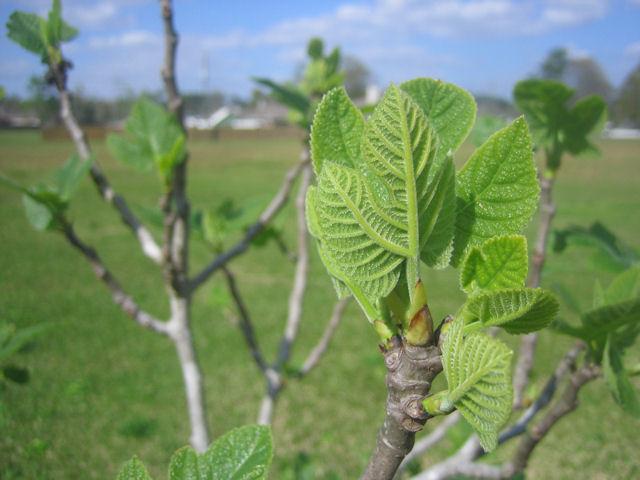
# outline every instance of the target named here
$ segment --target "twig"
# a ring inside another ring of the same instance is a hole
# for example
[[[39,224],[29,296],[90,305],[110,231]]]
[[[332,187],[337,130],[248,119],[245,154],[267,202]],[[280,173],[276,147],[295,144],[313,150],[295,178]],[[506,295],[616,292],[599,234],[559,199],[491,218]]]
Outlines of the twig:
[[[343,317],[345,311],[350,301],[350,297],[339,300],[335,305],[331,317],[322,336],[315,347],[311,351],[304,362],[298,375],[303,376],[309,373],[312,369],[316,367],[319,362],[326,351]]]
[[[275,366],[276,370],[281,370],[290,357],[292,345],[297,335],[302,315],[302,307],[308,279],[309,260],[307,227],[305,213],[305,204],[306,194],[312,178],[312,172],[310,166],[306,165],[302,172],[302,181],[295,202],[297,226],[297,256],[293,287],[289,298],[288,309],[288,316],[283,337],[281,341]]]
[[[184,380],[191,431],[190,442],[196,451],[203,452],[210,446],[202,374],[195,349],[190,323],[191,319],[191,293],[189,287],[189,261],[190,206],[186,191],[188,153],[172,172],[170,188],[162,199],[164,218],[163,268],[171,309],[172,338],[179,358]],[[183,113],[183,102],[177,87],[175,71],[175,60],[178,38],[173,21],[172,0],[160,0],[165,42],[162,76],[168,101],[168,108],[173,114],[184,132]]]
[[[550,229],[556,211],[552,196],[554,177],[541,176],[540,181],[541,192],[540,199],[540,219],[529,279],[529,286],[536,289],[540,284],[541,276],[545,261]],[[523,404],[525,391],[529,381],[531,371],[533,367],[537,337],[537,333],[532,333],[522,337],[517,363],[515,368],[513,384],[514,388],[514,408],[521,408]]]
[[[130,295],[126,294],[119,283],[113,275],[107,268],[94,248],[83,242],[77,235],[71,224],[64,221],[62,228],[62,232],[70,244],[75,248],[80,251],[92,267],[97,278],[103,282],[111,292],[113,300],[121,309],[137,323],[142,326],[156,332],[167,336],[170,334],[168,324],[157,319],[148,313],[142,310],[136,303]]]
[[[291,354],[291,349],[297,335],[302,314],[302,306],[308,278],[309,259],[308,248],[308,237],[305,213],[305,203],[306,193],[311,181],[312,173],[310,166],[307,162],[302,169],[302,180],[295,200],[297,224],[297,243],[298,247],[295,273],[293,286],[289,299],[287,320],[274,365],[265,372],[267,383],[267,390],[261,404],[258,420],[258,424],[267,424],[271,423],[274,405],[282,387],[282,372]],[[308,152],[303,156],[308,157]]]
[[[254,360],[262,372],[266,372],[269,367],[265,360],[255,337],[255,333],[249,312],[238,288],[236,282],[234,275],[228,266],[223,266],[222,271],[225,277],[229,291],[236,305],[238,311],[240,328]]]
[[[136,236],[145,255],[157,264],[162,262],[162,252],[149,230],[143,225],[130,209],[124,198],[113,190],[109,182],[96,161],[93,162],[90,169],[90,175],[101,197],[118,211],[122,220],[132,231]],[[73,141],[79,156],[84,162],[92,160],[91,150],[84,132],[80,127],[72,111],[67,84],[66,73],[60,67],[54,70],[55,79],[60,101],[60,114],[64,124]]]
[[[217,256],[201,271],[191,280],[189,288],[191,292],[195,291],[199,287],[214,273],[229,261],[247,250],[253,240],[286,204],[295,181],[302,170],[309,162],[308,151],[305,151],[300,162],[296,163],[287,173],[279,190],[265,209],[260,215],[255,223],[248,228],[243,238],[226,251]]]

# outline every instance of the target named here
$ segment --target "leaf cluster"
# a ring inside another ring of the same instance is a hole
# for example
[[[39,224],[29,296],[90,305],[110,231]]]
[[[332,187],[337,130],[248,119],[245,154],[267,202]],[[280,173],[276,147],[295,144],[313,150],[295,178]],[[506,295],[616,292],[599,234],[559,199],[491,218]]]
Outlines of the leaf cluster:
[[[340,50],[336,47],[326,55],[324,51],[324,42],[319,38],[312,38],[309,42],[307,47],[308,61],[301,80],[297,85],[292,83],[278,83],[266,78],[254,78],[257,83],[268,88],[273,98],[290,109],[290,118],[292,122],[308,130],[310,126],[319,98],[333,88],[341,85],[344,81],[344,73],[340,70],[341,60]]]
[[[453,323],[444,324],[443,363],[448,389],[425,399],[425,410],[434,416],[457,409],[478,433],[484,448],[490,451],[497,443],[497,431],[506,420],[511,409],[510,348],[480,331],[488,326],[499,326],[511,333],[526,333],[546,327],[557,313],[558,303],[548,291],[524,288],[528,263],[526,239],[519,234],[536,210],[539,192],[529,132],[522,117],[492,135],[477,149],[457,173],[454,168],[453,155],[474,125],[476,106],[472,96],[456,86],[432,79],[417,79],[389,88],[367,122],[341,87],[328,92],[318,107],[311,131],[311,153],[318,184],[310,188],[307,198],[307,217],[310,233],[316,238],[320,256],[341,297],[352,293],[383,340],[399,333],[410,343],[418,344],[430,335],[416,335],[416,319],[428,315],[426,294],[421,281],[420,269],[423,264],[431,268],[460,267],[460,286],[469,295]]]
[[[615,401],[626,411],[636,417],[640,417],[640,402],[630,380],[633,373],[624,363],[625,354],[635,344],[640,334],[640,265],[636,264],[617,275],[605,290],[597,281],[595,286],[593,308],[581,313],[579,325],[557,320],[554,327],[560,332],[582,340],[588,345],[588,354],[592,361],[602,366],[605,379]]]
[[[168,476],[169,480],[266,480],[273,453],[272,440],[270,428],[266,426],[249,425],[232,430],[218,439],[202,454],[198,454],[190,447],[184,447],[175,452],[171,458]],[[144,465],[137,457],[133,458],[123,466],[116,480],[152,480]]]
[[[154,168],[166,189],[170,186],[175,167],[182,163],[186,157],[185,135],[174,116],[163,107],[147,98],[143,97],[134,104],[125,124],[125,135],[111,134],[106,141],[110,151],[119,160],[142,171],[150,171]]]
[[[60,47],[63,42],[67,42],[77,37],[78,31],[65,22],[61,16],[61,5],[60,0],[53,0],[52,6],[46,19],[35,14],[18,11],[12,13],[7,23],[7,36],[12,40],[27,50],[39,56],[42,62],[53,67],[59,64],[63,61]]]
[[[599,95],[591,95],[580,99],[571,106],[570,102],[576,92],[563,83],[553,80],[531,79],[518,82],[514,89],[514,98],[518,107],[525,115],[530,126],[536,145],[544,149],[547,156],[547,169],[554,173],[560,166],[562,155],[568,153],[575,156],[590,153],[598,153],[598,149],[591,140],[594,135],[600,132],[607,118],[607,109],[605,101]]]
[[[26,215],[29,222],[35,229],[41,231],[58,229],[62,226],[66,212],[73,194],[91,167],[92,161],[82,161],[77,155],[73,155],[63,166],[55,171],[52,181],[28,187],[22,185],[7,177],[0,175],[0,184],[21,193]]]

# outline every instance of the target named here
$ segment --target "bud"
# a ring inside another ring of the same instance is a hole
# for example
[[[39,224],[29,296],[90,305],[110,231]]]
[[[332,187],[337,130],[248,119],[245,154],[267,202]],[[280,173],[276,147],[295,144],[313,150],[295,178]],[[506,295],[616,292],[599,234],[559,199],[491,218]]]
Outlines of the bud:
[[[433,337],[433,321],[427,305],[427,295],[423,283],[419,279],[415,287],[412,301],[407,314],[408,324],[405,329],[405,337],[408,343],[413,345],[422,346],[427,345]]]
[[[445,390],[429,396],[422,400],[422,405],[424,409],[430,416],[445,415],[453,412],[454,408],[453,404],[448,398],[448,394],[449,392]]]

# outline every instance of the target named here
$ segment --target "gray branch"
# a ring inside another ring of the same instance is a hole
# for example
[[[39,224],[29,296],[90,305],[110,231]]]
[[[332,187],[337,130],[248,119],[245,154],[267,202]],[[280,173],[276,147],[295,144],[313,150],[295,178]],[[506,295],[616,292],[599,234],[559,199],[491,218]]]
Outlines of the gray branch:
[[[342,320],[345,311],[351,299],[350,297],[339,300],[336,303],[329,321],[322,336],[316,345],[311,351],[304,362],[299,373],[301,377],[309,373],[318,364],[328,348],[331,341],[338,327]]]
[[[119,306],[122,310],[138,324],[148,329],[164,335],[169,335],[169,329],[168,324],[157,319],[140,308],[130,295],[126,294],[121,285],[105,265],[95,249],[82,241],[77,235],[71,224],[64,221],[62,228],[62,232],[69,243],[81,253],[90,264],[97,278],[103,282],[111,292],[112,298],[115,304]]]
[[[222,271],[226,280],[228,289],[236,305],[239,317],[239,323],[241,331],[253,358],[260,370],[265,374],[269,367],[263,355],[255,337],[255,332],[250,314],[235,280],[235,276],[228,266],[223,266]]]
[[[123,222],[130,228],[137,238],[144,254],[158,264],[162,262],[162,252],[149,230],[143,225],[130,209],[124,198],[114,191],[105,175],[96,161],[93,161],[90,171],[90,175],[101,197],[118,211]],[[79,156],[84,162],[92,160],[91,151],[84,132],[80,127],[72,112],[69,95],[66,84],[66,77],[64,72],[56,71],[56,84],[60,100],[60,114],[64,124],[73,141]]]
[[[312,178],[312,171],[309,164],[305,163],[302,172],[302,179],[295,202],[297,225],[297,254],[295,274],[293,285],[289,299],[287,319],[284,332],[279,347],[277,357],[273,367],[267,370],[266,374],[267,384],[267,390],[261,404],[258,420],[258,424],[270,424],[272,419],[274,406],[283,385],[282,376],[282,371],[290,357],[292,346],[297,336],[302,315],[303,302],[307,284],[309,264],[308,237],[305,213],[305,204],[306,194]],[[308,158],[308,152],[305,148],[304,157]]]
[[[247,250],[256,236],[261,233],[268,224],[285,205],[288,199],[296,179],[302,170],[309,162],[308,151],[305,150],[300,161],[288,171],[279,190],[258,218],[247,230],[243,238],[230,248],[217,256],[191,280],[189,288],[192,292],[201,286],[214,273],[229,261]]]

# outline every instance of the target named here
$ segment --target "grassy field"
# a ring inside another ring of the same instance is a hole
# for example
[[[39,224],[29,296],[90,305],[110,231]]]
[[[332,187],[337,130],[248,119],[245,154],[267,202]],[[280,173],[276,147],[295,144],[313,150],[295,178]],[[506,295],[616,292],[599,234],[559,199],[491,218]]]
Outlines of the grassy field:
[[[37,233],[27,224],[19,196],[0,188],[0,315],[21,327],[47,321],[52,327],[33,349],[18,359],[32,371],[32,382],[0,392],[6,410],[0,430],[0,479],[110,479],[129,456],[138,454],[157,478],[164,478],[171,452],[187,442],[188,434],[181,378],[172,345],[164,338],[139,328],[116,308],[83,259],[58,235]],[[333,471],[342,479],[356,478],[364,466],[384,411],[384,369],[372,329],[352,305],[327,356],[316,370],[302,382],[291,380],[276,410],[274,426],[276,457],[271,479],[287,479],[287,467],[300,452],[306,452],[318,466],[315,479]],[[565,479],[627,479],[640,477],[639,421],[624,415],[610,398],[601,380],[582,391],[580,409],[557,426],[532,457],[528,478]],[[605,142],[601,159],[568,159],[557,185],[557,227],[602,220],[627,243],[640,247],[640,142]],[[193,314],[197,346],[206,379],[208,421],[215,436],[255,419],[264,385],[228,312],[213,297],[221,279],[216,277],[196,295]],[[226,197],[239,202],[266,203],[279,184],[285,169],[296,161],[299,146],[295,141],[260,140],[191,143],[190,192],[195,206],[214,206]],[[98,249],[106,262],[143,307],[161,317],[167,314],[160,272],[145,259],[114,211],[100,201],[89,181],[84,182],[70,211],[80,234]],[[272,358],[283,327],[293,268],[273,246],[253,250],[233,264],[247,296],[262,347]],[[24,183],[37,182],[67,158],[73,149],[68,142],[42,142],[36,133],[0,133],[0,171]],[[331,287],[314,252],[304,317],[293,363],[301,361],[322,331],[334,301]],[[589,306],[594,278],[610,279],[607,274],[594,274],[584,252],[577,249],[562,255],[551,255],[543,284],[562,283],[574,291],[584,307]],[[110,159],[102,143],[97,143],[94,150],[117,190],[125,192],[133,205],[155,206],[160,192],[155,177],[138,174]],[[462,296],[457,292],[455,271],[425,273],[434,313],[439,318],[455,310]],[[535,378],[538,386],[571,341],[546,332],[542,334]],[[445,455],[456,441],[453,436],[424,460],[427,464]],[[206,262],[208,255],[203,247],[194,244],[192,262],[194,270]],[[293,214],[290,207],[284,214],[287,235],[291,239]],[[456,160],[463,162],[470,150],[465,147]],[[531,237],[536,222],[526,232]]]

